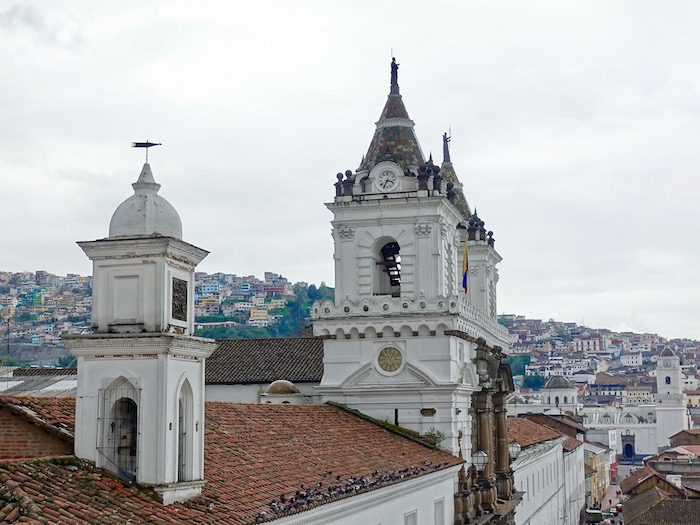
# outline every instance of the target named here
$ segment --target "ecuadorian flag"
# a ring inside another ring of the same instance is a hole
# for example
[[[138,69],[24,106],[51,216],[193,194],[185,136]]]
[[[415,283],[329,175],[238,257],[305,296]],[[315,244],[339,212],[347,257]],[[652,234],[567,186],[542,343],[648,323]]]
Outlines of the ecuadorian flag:
[[[462,286],[464,289],[465,295],[468,291],[468,237],[466,237],[464,243],[463,266],[463,271]]]

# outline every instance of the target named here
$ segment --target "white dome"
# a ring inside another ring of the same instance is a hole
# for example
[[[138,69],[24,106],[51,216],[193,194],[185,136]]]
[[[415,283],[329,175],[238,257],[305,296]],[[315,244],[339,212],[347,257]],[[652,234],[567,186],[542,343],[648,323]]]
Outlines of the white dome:
[[[138,180],[132,184],[135,193],[119,205],[111,219],[109,229],[109,237],[160,236],[167,236],[182,239],[182,226],[180,218],[174,207],[165,199],[156,194],[161,186],[154,181],[150,166],[147,162],[143,167]]]

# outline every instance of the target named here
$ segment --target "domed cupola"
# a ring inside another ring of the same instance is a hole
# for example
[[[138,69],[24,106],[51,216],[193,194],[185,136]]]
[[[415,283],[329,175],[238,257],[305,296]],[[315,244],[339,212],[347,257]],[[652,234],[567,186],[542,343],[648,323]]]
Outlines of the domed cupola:
[[[555,389],[574,389],[576,388],[571,381],[567,378],[561,375],[554,375],[546,383],[543,388],[548,390]]]
[[[261,396],[261,402],[268,404],[304,404],[304,397],[298,387],[291,382],[286,380],[276,380],[267,387],[266,391]]]
[[[156,183],[149,164],[145,163],[138,179],[132,186],[134,190],[134,194],[119,205],[111,219],[109,229],[109,238],[122,237],[128,237],[161,236],[182,239],[182,226],[180,218],[174,207],[165,199],[157,194],[161,185]]]

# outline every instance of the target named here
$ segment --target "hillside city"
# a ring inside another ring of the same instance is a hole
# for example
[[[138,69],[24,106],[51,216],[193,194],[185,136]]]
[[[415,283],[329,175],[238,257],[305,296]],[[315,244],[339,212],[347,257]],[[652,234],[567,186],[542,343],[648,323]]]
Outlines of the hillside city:
[[[573,322],[531,319],[515,314],[501,314],[498,321],[509,330],[511,346],[511,365],[520,391],[537,390],[553,375],[563,375],[579,383],[589,384],[587,395],[596,390],[596,374],[624,375],[626,382],[638,386],[653,382],[651,374],[658,352],[667,347],[681,356],[685,390],[698,390],[695,363],[700,342],[682,338],[669,339],[650,333],[616,332],[603,328],[589,328]],[[42,366],[54,366],[70,362],[60,340],[63,334],[90,333],[92,277],[75,274],[59,276],[38,269],[34,272],[0,272],[0,348],[3,361]],[[318,286],[304,282],[292,283],[274,272],[265,272],[263,278],[233,274],[196,272],[195,277],[195,299],[196,335],[217,339],[310,336],[308,314],[314,300],[332,297],[332,290],[323,283]]]
[[[667,339],[652,333],[615,332],[604,328],[580,327],[577,323],[527,318],[516,314],[498,315],[498,322],[507,329],[511,349],[506,361],[512,371],[514,392],[507,397],[507,431],[524,451],[518,463],[513,463],[518,490],[525,494],[521,511],[534,517],[558,513],[535,496],[534,486],[548,471],[570,472],[573,478],[555,486],[572,520],[582,507],[581,519],[589,523],[609,523],[622,508],[622,500],[643,493],[643,481],[653,472],[670,471],[669,480],[681,477],[684,461],[695,461],[700,433],[700,390],[697,375],[698,341],[682,338]],[[36,395],[75,395],[76,362],[61,342],[69,334],[91,334],[92,277],[72,274],[61,276],[42,271],[0,272],[0,377],[6,378],[1,388],[7,393],[36,389]],[[239,342],[254,339],[285,341],[284,338],[307,338],[298,341],[312,341],[310,309],[314,301],[333,298],[334,290],[323,284],[295,283],[274,272],[265,272],[263,277],[197,272],[194,285],[195,335],[221,340],[255,352],[254,347]],[[226,389],[226,395],[250,403],[260,402],[262,390],[249,399],[240,377],[221,375],[221,361],[213,358],[211,376],[207,379],[213,401],[217,385]],[[316,394],[296,391],[300,403],[313,403]],[[433,428],[422,437],[438,443],[445,437]],[[284,353],[304,362],[286,339]],[[673,489],[660,473],[656,481],[672,492],[686,489]],[[634,504],[624,513],[635,516]],[[321,376],[314,376],[311,385],[318,385]],[[253,377],[258,373],[254,366],[248,373]]]

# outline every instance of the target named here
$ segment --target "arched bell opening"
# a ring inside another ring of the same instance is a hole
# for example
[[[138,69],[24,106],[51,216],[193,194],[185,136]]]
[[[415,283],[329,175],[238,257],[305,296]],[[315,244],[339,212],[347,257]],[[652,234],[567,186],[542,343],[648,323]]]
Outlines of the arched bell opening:
[[[373,256],[375,264],[373,282],[373,295],[390,295],[393,297],[400,297],[401,293],[401,265],[400,246],[394,239],[385,238],[378,240]]]

